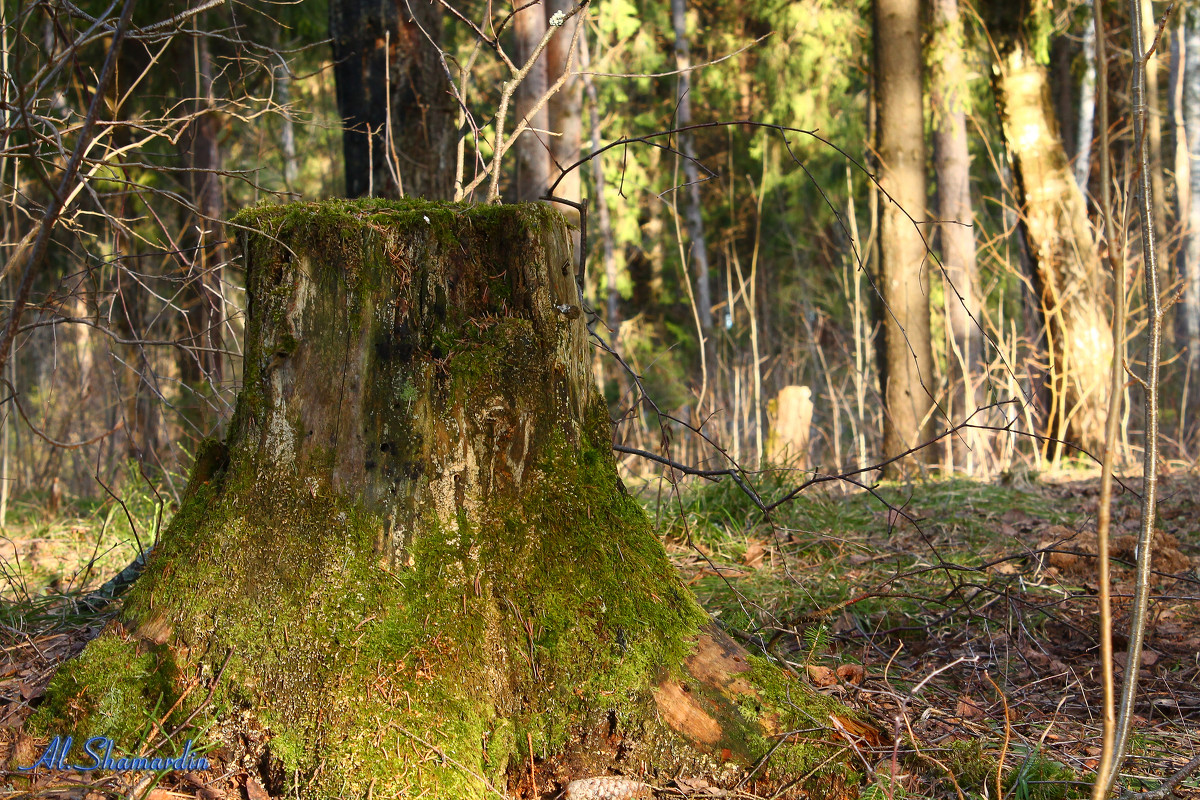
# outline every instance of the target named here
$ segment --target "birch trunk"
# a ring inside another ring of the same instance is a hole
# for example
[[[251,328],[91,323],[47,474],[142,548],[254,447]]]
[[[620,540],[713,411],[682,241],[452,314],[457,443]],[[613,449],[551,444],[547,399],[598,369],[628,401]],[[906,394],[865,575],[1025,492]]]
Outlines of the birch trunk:
[[[610,210],[604,193],[606,184],[601,158],[595,158],[590,161],[593,183],[593,194],[591,206],[595,209],[601,241],[601,251],[605,277],[607,324],[612,331],[614,341],[619,340],[620,324],[620,296],[618,288],[618,267]],[[590,76],[584,75],[582,79],[587,93],[590,140],[590,147],[594,151],[601,147],[601,126],[598,94]],[[590,55],[586,37],[581,37],[580,43],[581,57],[581,68],[586,71],[590,65]]]
[[[1163,170],[1162,124],[1163,116],[1161,112],[1158,63],[1163,51],[1162,43],[1147,59],[1145,72],[1147,112],[1146,132],[1150,154],[1150,175],[1153,194],[1153,213],[1155,229],[1158,233],[1156,251],[1162,285],[1169,285],[1165,279],[1170,267],[1170,260],[1167,255],[1166,197]],[[1148,52],[1155,42],[1158,31],[1158,20],[1154,17],[1153,2],[1147,0],[1140,5],[1142,12],[1142,29],[1144,36],[1143,54]]]
[[[1176,206],[1176,220],[1182,241],[1185,230],[1190,198],[1190,162],[1188,152],[1187,132],[1182,104],[1184,95],[1186,48],[1185,44],[1186,28],[1184,21],[1186,14],[1179,14],[1171,33],[1171,46],[1169,104],[1169,113],[1174,148],[1173,159],[1173,171]]]
[[[279,117],[281,125],[280,140],[282,155],[282,172],[285,188],[292,192],[298,175],[298,164],[296,156],[295,129],[290,102],[292,77],[289,65],[283,62],[274,69],[276,91],[281,112]]]
[[[684,132],[678,136],[679,149],[683,155],[683,166],[687,200],[685,216],[690,240],[689,256],[692,262],[697,287],[696,298],[701,329],[706,341],[703,345],[708,349],[712,323],[712,296],[710,282],[710,266],[706,247],[699,182],[700,178],[695,159],[695,152],[692,134]],[[686,26],[686,0],[670,0],[675,40],[675,64],[677,71],[690,69],[690,47]],[[681,71],[678,78],[676,125],[681,128],[692,124],[690,72]]]
[[[1185,238],[1180,259],[1180,273],[1184,283],[1183,317],[1189,363],[1195,368],[1200,362],[1200,10],[1190,9],[1186,10],[1184,34],[1185,61],[1183,83],[1183,111],[1188,157],[1188,204],[1182,217],[1185,222]]]
[[[1094,134],[1094,126],[1096,98],[1096,51],[1095,28],[1090,21],[1091,1],[1085,4],[1088,10],[1087,17],[1089,21],[1084,27],[1082,49],[1084,60],[1084,71],[1080,85],[1080,91],[1076,148],[1076,158],[1074,166],[1075,180],[1085,197],[1088,193],[1088,187],[1091,169],[1091,151]]]

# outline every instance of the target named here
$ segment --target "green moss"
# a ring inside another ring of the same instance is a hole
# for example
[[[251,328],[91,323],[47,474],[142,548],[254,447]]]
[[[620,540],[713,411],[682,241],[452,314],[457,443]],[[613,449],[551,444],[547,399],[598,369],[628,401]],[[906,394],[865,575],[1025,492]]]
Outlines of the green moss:
[[[515,729],[511,721],[507,719],[499,719],[488,733],[486,740],[486,764],[494,782],[502,780],[512,759],[517,752],[517,744],[515,734]]]
[[[364,259],[364,243],[370,244],[366,251],[401,269],[411,269],[412,258],[421,254],[407,249],[415,243],[441,247],[449,252],[459,249],[462,231],[470,231],[472,243],[484,243],[501,249],[512,245],[514,235],[544,231],[551,225],[563,224],[561,215],[546,204],[498,205],[472,205],[418,199],[388,200],[370,198],[287,204],[265,204],[242,210],[231,219],[229,225],[266,236],[251,236],[251,260],[280,248],[310,255],[313,263],[336,270],[351,283],[370,275],[369,258]]]
[[[749,660],[751,668],[746,678],[757,691],[758,699],[744,701],[743,708],[748,718],[758,721],[768,719],[774,721],[771,726],[782,732],[826,729],[830,715],[845,717],[857,716],[832,698],[812,693],[801,687],[795,679],[766,659],[752,655]],[[795,776],[815,773],[812,778],[813,787],[825,783],[847,782],[851,776],[844,762],[835,757],[839,745],[829,744],[781,747],[772,758],[771,771],[777,775]],[[752,750],[759,754],[766,754],[776,742],[752,731],[749,735]]]
[[[47,691],[48,698],[29,720],[27,729],[34,733],[74,735],[80,741],[93,736],[108,736],[132,753],[162,712],[172,704],[177,689],[174,681],[176,670],[173,658],[166,648],[141,646],[118,632],[110,632],[97,639],[78,658],[64,664],[53,677]]]
[[[996,773],[996,760],[985,753],[983,740],[974,738],[951,741],[947,752],[938,756],[943,761],[948,769],[954,776],[961,789],[966,792],[975,792],[981,790],[989,779],[993,780]]]
[[[227,447],[220,441],[210,438],[206,438],[200,444],[189,476],[188,491],[193,493],[199,490],[210,481],[219,477],[227,467],[229,455]]]

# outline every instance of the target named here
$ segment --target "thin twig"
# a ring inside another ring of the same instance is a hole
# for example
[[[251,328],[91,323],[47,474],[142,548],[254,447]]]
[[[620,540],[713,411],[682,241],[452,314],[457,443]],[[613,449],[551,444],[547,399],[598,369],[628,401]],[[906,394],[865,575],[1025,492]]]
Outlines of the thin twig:
[[[1147,623],[1157,489],[1159,376],[1163,313],[1161,303],[1149,144],[1146,134],[1147,115],[1144,50],[1144,33],[1141,22],[1141,0],[1130,0],[1130,32],[1133,56],[1133,114],[1138,174],[1139,213],[1142,225],[1142,246],[1148,325],[1148,341],[1144,390],[1144,432],[1141,522],[1138,536],[1134,599],[1130,615],[1127,656],[1111,761],[1107,772],[1099,777],[1102,798],[1111,790],[1124,760],[1132,727],[1138,688],[1139,666]]]
[[[1123,393],[1121,389],[1121,353],[1124,346],[1126,320],[1123,248],[1118,246],[1112,201],[1107,68],[1097,69],[1097,89],[1100,147],[1101,207],[1110,268],[1113,274],[1114,317],[1113,326],[1113,355],[1110,370],[1109,405],[1106,426],[1097,521],[1097,554],[1100,654],[1099,666],[1102,684],[1102,724],[1101,757],[1092,791],[1092,800],[1103,800],[1110,789],[1103,777],[1110,774],[1113,762],[1116,725],[1113,671],[1110,547],[1112,487],[1116,447],[1122,409]],[[1107,65],[1107,46],[1102,3],[1094,0],[1093,9],[1097,63]]]

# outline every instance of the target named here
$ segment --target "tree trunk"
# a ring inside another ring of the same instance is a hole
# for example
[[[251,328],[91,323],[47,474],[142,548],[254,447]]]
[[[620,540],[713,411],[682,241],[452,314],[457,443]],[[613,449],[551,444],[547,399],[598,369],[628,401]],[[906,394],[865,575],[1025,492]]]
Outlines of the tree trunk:
[[[595,209],[601,242],[601,252],[605,275],[606,295],[607,326],[612,330],[614,343],[619,339],[620,319],[620,296],[618,286],[618,268],[615,249],[615,240],[608,203],[604,193],[606,184],[601,157],[590,160],[593,182],[592,201],[591,206]],[[598,93],[590,77],[585,74],[582,78],[587,93],[590,134],[590,148],[594,151],[602,147]],[[586,37],[581,37],[581,67],[586,70],[590,62]]]
[[[544,196],[549,186],[552,164],[548,132],[550,128],[550,116],[547,104],[531,116],[531,111],[548,90],[548,55],[544,50],[514,94],[516,114],[513,128],[523,119],[529,118],[529,129],[520,136],[515,145],[517,160],[517,199],[522,202],[533,202]],[[516,38],[516,62],[519,68],[525,64],[545,34],[548,24],[541,5],[530,5],[522,0],[513,0],[513,9],[524,9],[516,12],[512,22]],[[553,38],[563,35],[561,30]]]
[[[291,105],[292,72],[286,57],[281,51],[280,38],[277,27],[272,33],[272,45],[279,63],[274,66],[272,71],[276,98],[280,111],[279,115],[280,125],[280,141],[282,161],[281,172],[285,189],[290,192],[294,191],[299,172],[296,154],[294,111]]]
[[[940,224],[938,230],[946,281],[945,302],[949,349],[947,371],[953,397],[952,412],[955,419],[966,419],[976,409],[976,373],[982,361],[982,337],[980,329],[976,248],[969,180],[970,158],[962,99],[964,66],[962,57],[963,35],[957,0],[935,0],[933,11],[933,51],[937,56],[930,85],[934,122],[933,142]],[[966,464],[972,452],[983,452],[959,436],[954,443],[955,461],[961,466]]]
[[[222,280],[227,254],[223,221],[225,214],[218,171],[223,167],[218,138],[220,126],[219,116],[213,112],[213,64],[207,37],[195,37],[185,56],[186,66],[194,74],[192,118],[179,140],[179,150],[187,170],[186,181],[193,219],[186,227],[189,232],[181,258],[188,266],[187,285],[182,295],[184,309],[182,338],[192,349],[179,349],[179,370],[187,393],[180,407],[202,431],[212,423],[207,404],[202,398],[208,388],[219,386],[222,380],[223,329],[225,313]]]
[[[693,265],[697,284],[696,301],[701,331],[706,341],[701,344],[711,352],[712,308],[709,261],[706,248],[699,181],[692,135],[689,131],[678,136],[679,149],[683,156],[683,168],[687,194],[686,218],[690,243],[687,251]],[[675,39],[675,55],[676,69],[680,71],[678,79],[676,124],[679,128],[692,124],[690,81],[690,49],[686,26],[686,0],[670,0]]]
[[[550,141],[552,163],[551,180],[557,179],[564,169],[579,160],[581,152],[583,83],[578,74],[568,76],[558,91],[549,100],[550,129],[556,134]],[[570,54],[570,46],[577,26],[583,15],[577,14],[566,21],[550,40],[547,46],[548,81],[552,84],[567,71]],[[567,173],[556,189],[556,195],[576,203],[581,201],[581,171],[577,168]],[[565,15],[575,6],[574,0],[549,0],[546,9],[547,13],[561,12]],[[569,206],[560,206],[559,209],[570,222],[576,223],[580,220],[577,210]],[[579,59],[577,54],[571,72],[579,72]]]
[[[1187,208],[1180,211],[1185,224],[1185,240],[1180,259],[1180,274],[1184,281],[1183,324],[1189,362],[1194,370],[1200,363],[1200,10],[1189,8],[1185,15],[1183,110],[1189,168],[1186,177],[1189,183]]]
[[[1036,62],[1019,36],[1004,44],[1004,48],[994,88],[1004,136],[1014,162],[1014,177],[1021,210],[1021,218],[1037,278],[1052,369],[1050,374],[1051,400],[1048,424],[1050,435],[1070,439],[1093,453],[1103,443],[1112,345],[1108,293],[1087,218],[1085,200],[1069,168],[1053,115],[1046,70]]]
[[[442,7],[437,3],[396,0],[331,0],[330,25],[338,108],[343,120],[343,147],[347,197],[397,197],[403,195],[441,199],[452,197],[454,172],[455,110],[446,73],[434,43],[440,42],[442,31]]]
[[[1086,16],[1088,21],[1084,25],[1082,49],[1084,60],[1084,70],[1080,85],[1079,108],[1074,172],[1076,182],[1086,199],[1091,169],[1091,155],[1092,141],[1094,136],[1096,71],[1096,51],[1095,28],[1091,21],[1091,4],[1090,0],[1084,4],[1089,12]]]
[[[919,0],[876,0],[874,6],[875,72],[877,83],[879,184],[888,195],[881,213],[879,246],[880,262],[879,285],[883,296],[884,402],[884,456],[892,457],[924,442],[931,419],[933,379],[926,245],[916,222],[924,221],[926,195]],[[894,475],[907,471],[904,461],[895,462],[888,472]]]
[[[1187,134],[1182,103],[1184,95],[1186,50],[1186,13],[1176,15],[1170,37],[1171,51],[1169,77],[1169,114],[1173,147],[1173,185],[1176,204],[1175,221],[1181,243],[1184,237],[1189,206],[1190,174],[1190,162],[1188,150]]]
[[[1165,49],[1161,43],[1147,60],[1145,71],[1147,113],[1146,132],[1150,153],[1150,174],[1153,197],[1153,215],[1155,229],[1158,233],[1157,240],[1157,261],[1161,275],[1160,285],[1168,286],[1167,274],[1170,269],[1170,260],[1167,255],[1166,194],[1163,174],[1162,141],[1162,118],[1160,101],[1158,62]],[[1140,5],[1142,12],[1142,29],[1145,39],[1142,52],[1149,52],[1158,34],[1158,21],[1154,15],[1153,3],[1148,0]]]
[[[1075,115],[1077,107],[1074,96],[1075,84],[1075,77],[1072,63],[1074,58],[1075,42],[1064,36],[1051,36],[1049,42],[1049,72],[1055,116],[1058,120],[1064,149],[1069,160],[1075,156],[1074,148],[1077,136]]]
[[[1185,60],[1186,12],[1174,14],[1169,32],[1170,53],[1167,96],[1168,102],[1168,122],[1171,132],[1172,158],[1171,185],[1174,191],[1173,224],[1170,236],[1177,237],[1178,246],[1173,248],[1169,244],[1168,249],[1175,253],[1175,258],[1171,263],[1172,275],[1182,283],[1185,275],[1181,269],[1187,233],[1187,222],[1190,205],[1190,169],[1187,136],[1182,103],[1184,94]],[[1172,340],[1180,350],[1187,346],[1185,315],[1182,310],[1171,318]]]
[[[210,443],[198,458],[182,505],[125,604],[123,618],[55,676],[38,716],[44,725],[135,743],[138,727],[168,711],[165,730],[198,709],[195,725],[216,745],[214,776],[236,763],[261,765],[261,780],[273,796],[474,798],[554,796],[572,779],[622,772],[662,786],[672,777],[699,776],[729,788],[771,751],[771,763],[742,789],[766,793],[817,768],[803,786],[808,797],[838,792],[847,756],[834,744],[789,744],[775,753],[776,735],[843,713],[715,630],[673,570],[641,507],[627,494],[615,471],[608,414],[589,373],[587,335],[574,276],[561,268],[569,247],[563,218],[545,205],[487,206],[361,201],[256,208],[236,217],[246,242],[249,307],[244,388],[225,444]],[[174,705],[192,675],[222,675],[207,706],[201,689]]]

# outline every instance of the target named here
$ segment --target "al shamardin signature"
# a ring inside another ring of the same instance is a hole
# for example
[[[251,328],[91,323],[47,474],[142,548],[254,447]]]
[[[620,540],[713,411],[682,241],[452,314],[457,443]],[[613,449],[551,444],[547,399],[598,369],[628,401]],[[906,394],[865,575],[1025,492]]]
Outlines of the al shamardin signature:
[[[208,759],[192,752],[192,740],[187,740],[182,754],[173,758],[157,757],[111,757],[114,746],[112,738],[100,736],[88,738],[83,745],[83,751],[92,763],[68,764],[74,740],[72,736],[63,737],[55,736],[49,743],[38,759],[31,766],[21,766],[16,769],[21,772],[31,772],[40,767],[53,770],[69,770],[88,772],[100,769],[120,772],[141,771],[204,771],[210,767]]]

